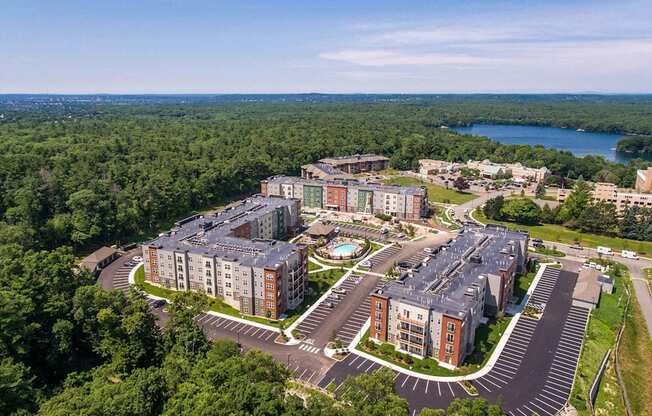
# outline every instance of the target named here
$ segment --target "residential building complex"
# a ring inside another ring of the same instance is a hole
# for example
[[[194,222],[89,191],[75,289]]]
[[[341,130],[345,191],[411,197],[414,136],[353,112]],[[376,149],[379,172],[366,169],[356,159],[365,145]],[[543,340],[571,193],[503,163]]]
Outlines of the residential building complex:
[[[330,165],[320,162],[318,163],[303,165],[301,168],[301,177],[308,179],[325,179],[329,180],[336,179],[344,180],[353,179],[353,176],[342,171]]]
[[[383,156],[372,154],[354,154],[356,155],[332,157],[320,159],[319,162],[330,166],[348,174],[353,174],[383,170],[389,168],[389,158]]]
[[[637,170],[636,180],[635,185],[635,190],[642,193],[652,193],[652,167],[648,167],[647,169]]]
[[[601,201],[614,204],[619,214],[623,213],[627,207],[636,206],[648,208],[652,208],[652,194],[637,192],[630,188],[619,188],[615,185],[610,183],[599,183],[592,184],[593,187],[592,196],[595,203]],[[563,189],[559,188],[557,198],[560,203],[563,203],[573,190],[571,189]]]
[[[454,240],[441,247],[436,255],[416,270],[406,272],[398,279],[388,283],[371,295],[371,315],[370,337],[375,341],[392,343],[397,350],[422,358],[430,357],[449,367],[458,367],[473,350],[476,330],[481,323],[483,316],[494,316],[504,311],[512,297],[516,273],[526,272],[528,237],[526,233],[510,231],[503,226],[488,226],[484,228],[467,229]]]
[[[527,181],[542,182],[550,175],[550,171],[546,167],[538,168],[530,168],[518,163],[504,164],[494,163],[489,160],[477,161],[469,160],[466,164],[449,162],[439,160],[423,159],[419,161],[419,173],[423,175],[432,175],[455,172],[464,168],[478,170],[482,176],[491,178],[504,175],[510,175],[514,180],[523,182]]]
[[[482,161],[467,161],[466,168],[479,170],[482,176],[489,177],[493,177],[497,175],[502,175],[509,174],[514,180],[521,181],[527,181],[542,182],[550,175],[550,171],[546,167],[538,168],[531,168],[524,166],[520,163],[506,163],[504,164],[494,163],[486,159]]]
[[[303,208],[311,208],[326,209],[345,212],[353,212],[373,214],[381,213],[401,219],[419,219],[428,215],[428,199],[426,187],[402,186],[373,184],[352,180],[330,180],[312,179],[284,176],[275,176],[261,182],[261,193],[266,196],[281,196],[287,198],[295,198],[301,201]]]
[[[305,246],[279,241],[301,225],[299,200],[257,196],[232,204],[222,211],[210,216],[196,215],[177,222],[172,230],[143,245],[145,280],[169,289],[184,291],[193,290],[223,298],[224,302],[245,314],[265,316],[276,320],[289,309],[294,309],[302,303],[307,285],[307,250]]]

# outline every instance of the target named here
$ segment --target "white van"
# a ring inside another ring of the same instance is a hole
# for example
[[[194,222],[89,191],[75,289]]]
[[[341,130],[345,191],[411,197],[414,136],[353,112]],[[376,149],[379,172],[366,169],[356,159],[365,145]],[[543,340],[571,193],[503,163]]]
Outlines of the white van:
[[[636,252],[628,250],[622,250],[621,255],[624,258],[638,260],[639,258]]]
[[[613,256],[614,254],[611,248],[607,247],[599,246],[597,248],[597,252],[600,254]]]

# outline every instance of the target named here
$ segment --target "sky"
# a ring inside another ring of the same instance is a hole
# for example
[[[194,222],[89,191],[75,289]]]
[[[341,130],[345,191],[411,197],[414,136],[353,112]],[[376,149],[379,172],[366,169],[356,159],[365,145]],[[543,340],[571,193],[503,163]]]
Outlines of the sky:
[[[652,93],[652,0],[450,1],[366,1],[312,0],[308,1],[186,0],[1,0],[0,5],[0,93],[414,93],[553,93],[557,92]]]

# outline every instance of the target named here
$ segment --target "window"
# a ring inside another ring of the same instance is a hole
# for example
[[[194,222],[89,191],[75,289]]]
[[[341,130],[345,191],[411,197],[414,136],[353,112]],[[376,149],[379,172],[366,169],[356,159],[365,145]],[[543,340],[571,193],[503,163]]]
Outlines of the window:
[[[404,310],[403,313],[404,316],[409,319],[410,317],[410,312],[408,310]]]
[[[375,325],[375,329],[377,332],[381,331],[381,326],[380,322],[376,322]]]
[[[376,306],[376,310],[381,310],[382,308],[382,302],[378,301],[377,300]]]
[[[453,346],[449,344],[447,344],[445,348],[445,352],[448,354],[452,354],[453,352]]]
[[[446,337],[447,341],[447,342],[451,343],[454,342],[454,335],[449,333]]]
[[[208,261],[205,262],[205,267],[209,268],[210,266],[211,268],[211,263]]]
[[[376,320],[381,320],[381,314],[380,312],[376,312],[375,317]]]
[[[206,282],[207,285],[212,285],[212,281],[209,279],[207,279]]]
[[[456,327],[454,323],[449,322],[448,324],[447,322],[447,331],[452,332],[454,332]]]
[[[210,294],[212,294],[212,288],[208,287],[207,289],[207,293]]]
[[[266,286],[267,289],[273,289],[273,284],[269,283],[267,283]]]
[[[423,316],[422,314],[418,314],[417,317],[417,319],[421,321],[422,319],[423,321]]]
[[[207,277],[211,277],[211,272],[210,270],[206,270],[206,275]]]
[[[230,264],[224,264],[224,269],[226,270],[230,270],[231,268]]]
[[[232,286],[230,282],[226,282],[225,285],[225,287],[229,288],[233,287]]]
[[[229,273],[225,273],[225,278],[229,279],[230,277],[231,279],[231,274]]]
[[[183,270],[183,268],[180,264],[177,269],[178,271],[182,272]]]
[[[177,261],[179,262],[183,262],[183,258],[181,257],[177,257]]]

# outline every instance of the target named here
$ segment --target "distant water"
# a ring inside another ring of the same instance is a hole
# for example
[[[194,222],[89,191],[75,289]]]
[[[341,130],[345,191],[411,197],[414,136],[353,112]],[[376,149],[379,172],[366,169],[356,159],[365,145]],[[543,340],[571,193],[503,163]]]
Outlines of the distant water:
[[[602,156],[609,160],[624,163],[633,158],[629,155],[615,151],[616,144],[623,136],[619,134],[600,133],[575,131],[575,129],[567,129],[551,127],[510,125],[475,124],[469,127],[459,127],[454,129],[459,133],[472,135],[485,136],[504,144],[517,144],[540,145],[551,148],[568,151],[577,156],[581,156],[590,154]]]

